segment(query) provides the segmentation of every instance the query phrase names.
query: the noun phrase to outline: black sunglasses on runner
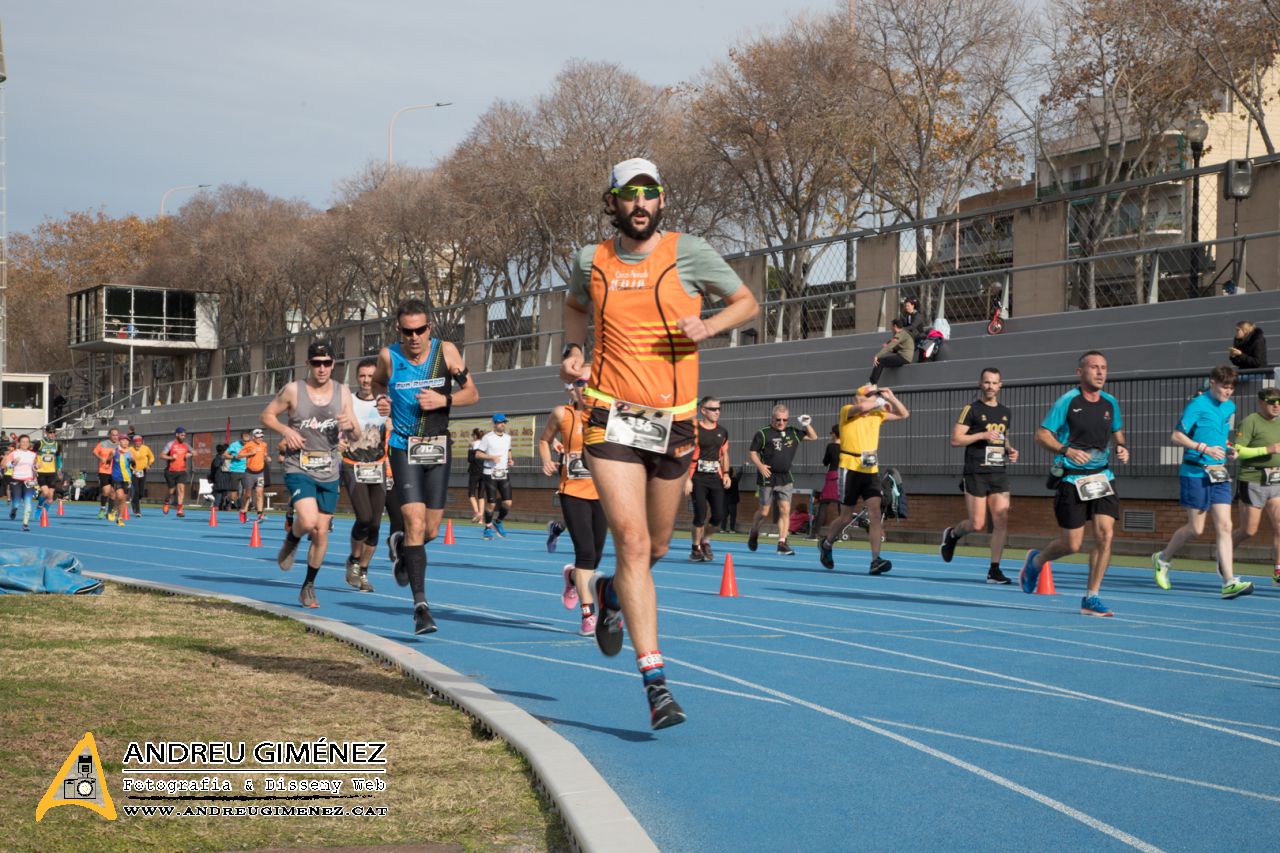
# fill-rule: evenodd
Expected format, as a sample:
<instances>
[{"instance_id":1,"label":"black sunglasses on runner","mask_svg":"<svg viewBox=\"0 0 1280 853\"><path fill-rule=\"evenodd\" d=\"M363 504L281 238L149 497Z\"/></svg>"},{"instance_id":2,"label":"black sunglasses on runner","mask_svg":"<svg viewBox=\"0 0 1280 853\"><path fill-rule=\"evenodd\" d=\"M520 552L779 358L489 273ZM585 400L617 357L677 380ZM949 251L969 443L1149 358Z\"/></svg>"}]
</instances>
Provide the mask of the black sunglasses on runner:
<instances>
[{"instance_id":1,"label":"black sunglasses on runner","mask_svg":"<svg viewBox=\"0 0 1280 853\"><path fill-rule=\"evenodd\" d=\"M313 359L308 362L312 367L332 367L334 364L334 360L330 359Z\"/></svg>"},{"instance_id":2,"label":"black sunglasses on runner","mask_svg":"<svg viewBox=\"0 0 1280 853\"><path fill-rule=\"evenodd\" d=\"M429 323L422 326L414 328L399 327L400 334L407 336L419 336L427 334L431 327L431 323Z\"/></svg>"}]
</instances>

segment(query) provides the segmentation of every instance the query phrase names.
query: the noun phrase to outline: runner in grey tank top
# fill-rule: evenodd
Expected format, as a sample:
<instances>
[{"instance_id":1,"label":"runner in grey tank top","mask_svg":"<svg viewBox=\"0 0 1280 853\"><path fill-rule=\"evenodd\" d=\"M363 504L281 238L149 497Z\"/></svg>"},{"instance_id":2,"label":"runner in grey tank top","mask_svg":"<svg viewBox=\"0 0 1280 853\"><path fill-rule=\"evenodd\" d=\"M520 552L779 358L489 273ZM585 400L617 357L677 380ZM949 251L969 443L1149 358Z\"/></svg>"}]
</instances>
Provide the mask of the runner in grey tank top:
<instances>
[{"instance_id":1,"label":"runner in grey tank top","mask_svg":"<svg viewBox=\"0 0 1280 853\"><path fill-rule=\"evenodd\" d=\"M297 381L296 386L296 405L289 413L288 423L304 440L304 446L298 451L285 452L284 469L287 474L303 474L321 483L337 480L340 474L338 445L339 441L338 419L342 412L345 388L333 382L327 383L332 395L327 403L314 403L304 381Z\"/></svg>"},{"instance_id":2,"label":"runner in grey tank top","mask_svg":"<svg viewBox=\"0 0 1280 853\"><path fill-rule=\"evenodd\" d=\"M307 571L300 593L299 602L305 607L318 608L314 587L326 551L332 517L337 507L340 470L338 443L343 433L349 441L359 438L359 426L352 408L352 395L346 387L331 380L335 362L332 346L328 341L313 341L308 348L308 379L287 384L264 410L261 417L262 424L282 436L285 487L289 491L294 520L277 557L279 568L290 571L301 536L308 536Z\"/></svg>"}]
</instances>

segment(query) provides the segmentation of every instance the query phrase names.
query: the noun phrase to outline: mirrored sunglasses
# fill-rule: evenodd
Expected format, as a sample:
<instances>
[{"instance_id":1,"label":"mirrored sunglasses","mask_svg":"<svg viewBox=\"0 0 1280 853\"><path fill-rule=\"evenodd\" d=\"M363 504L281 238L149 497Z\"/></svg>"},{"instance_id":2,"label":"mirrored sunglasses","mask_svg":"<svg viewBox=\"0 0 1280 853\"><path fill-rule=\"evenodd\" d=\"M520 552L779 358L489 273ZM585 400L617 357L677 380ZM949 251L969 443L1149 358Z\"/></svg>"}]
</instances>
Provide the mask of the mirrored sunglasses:
<instances>
[{"instance_id":1,"label":"mirrored sunglasses","mask_svg":"<svg viewBox=\"0 0 1280 853\"><path fill-rule=\"evenodd\" d=\"M663 191L662 185L643 185L639 186L631 185L626 185L614 188L610 191L617 197L626 201L631 201L635 200L642 195L645 200L652 200L658 198Z\"/></svg>"}]
</instances>

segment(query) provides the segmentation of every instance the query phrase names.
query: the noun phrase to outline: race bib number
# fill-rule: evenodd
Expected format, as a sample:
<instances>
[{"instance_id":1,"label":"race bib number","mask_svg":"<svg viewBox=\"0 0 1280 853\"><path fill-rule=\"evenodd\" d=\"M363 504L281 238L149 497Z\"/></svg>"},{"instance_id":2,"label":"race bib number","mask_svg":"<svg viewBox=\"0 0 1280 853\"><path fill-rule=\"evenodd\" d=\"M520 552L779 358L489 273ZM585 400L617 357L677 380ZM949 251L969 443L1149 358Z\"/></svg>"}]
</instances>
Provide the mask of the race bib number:
<instances>
[{"instance_id":1,"label":"race bib number","mask_svg":"<svg viewBox=\"0 0 1280 853\"><path fill-rule=\"evenodd\" d=\"M590 479L591 475L583 460L580 452L568 453L565 460L566 474L567 479L572 480Z\"/></svg>"},{"instance_id":2,"label":"race bib number","mask_svg":"<svg viewBox=\"0 0 1280 853\"><path fill-rule=\"evenodd\" d=\"M436 465L443 464L447 458L447 443L448 437L444 435L425 437L407 437L407 458L409 464L418 465Z\"/></svg>"},{"instance_id":3,"label":"race bib number","mask_svg":"<svg viewBox=\"0 0 1280 853\"><path fill-rule=\"evenodd\" d=\"M1263 468L1263 481L1265 485L1280 485L1280 468L1271 468Z\"/></svg>"},{"instance_id":4,"label":"race bib number","mask_svg":"<svg viewBox=\"0 0 1280 853\"><path fill-rule=\"evenodd\" d=\"M1006 462L1005 446L987 446L984 450L983 466L1004 466Z\"/></svg>"},{"instance_id":5,"label":"race bib number","mask_svg":"<svg viewBox=\"0 0 1280 853\"><path fill-rule=\"evenodd\" d=\"M299 466L302 470L311 474L327 473L333 464L333 455L328 452L302 451L299 456Z\"/></svg>"},{"instance_id":6,"label":"race bib number","mask_svg":"<svg viewBox=\"0 0 1280 853\"><path fill-rule=\"evenodd\" d=\"M1081 501L1092 501L1115 494L1110 480L1105 475L1100 473L1079 478L1073 484Z\"/></svg>"},{"instance_id":7,"label":"race bib number","mask_svg":"<svg viewBox=\"0 0 1280 853\"><path fill-rule=\"evenodd\" d=\"M508 477L508 469L504 467L500 468L495 467L490 471L488 476L494 481L505 481Z\"/></svg>"},{"instance_id":8,"label":"race bib number","mask_svg":"<svg viewBox=\"0 0 1280 853\"><path fill-rule=\"evenodd\" d=\"M56 455L51 453L47 453L41 456L41 461L45 464L52 464L56 462Z\"/></svg>"},{"instance_id":9,"label":"race bib number","mask_svg":"<svg viewBox=\"0 0 1280 853\"><path fill-rule=\"evenodd\" d=\"M878 465L878 453L874 452L864 452L859 455L860 460L859 465L864 468L874 467Z\"/></svg>"},{"instance_id":10,"label":"race bib number","mask_svg":"<svg viewBox=\"0 0 1280 853\"><path fill-rule=\"evenodd\" d=\"M720 470L720 464L719 460L700 460L697 461L696 471L699 473L714 474L719 474Z\"/></svg>"},{"instance_id":11,"label":"race bib number","mask_svg":"<svg viewBox=\"0 0 1280 853\"><path fill-rule=\"evenodd\" d=\"M606 425L605 441L657 453L666 453L673 421L671 413L616 400L611 406Z\"/></svg>"},{"instance_id":12,"label":"race bib number","mask_svg":"<svg viewBox=\"0 0 1280 853\"><path fill-rule=\"evenodd\" d=\"M356 463L354 467L355 481L362 484L381 484L383 479L382 464L375 462L369 463Z\"/></svg>"},{"instance_id":13,"label":"race bib number","mask_svg":"<svg viewBox=\"0 0 1280 853\"><path fill-rule=\"evenodd\" d=\"M1212 484L1230 482L1230 475L1225 466L1219 465L1205 466L1205 472Z\"/></svg>"}]
</instances>

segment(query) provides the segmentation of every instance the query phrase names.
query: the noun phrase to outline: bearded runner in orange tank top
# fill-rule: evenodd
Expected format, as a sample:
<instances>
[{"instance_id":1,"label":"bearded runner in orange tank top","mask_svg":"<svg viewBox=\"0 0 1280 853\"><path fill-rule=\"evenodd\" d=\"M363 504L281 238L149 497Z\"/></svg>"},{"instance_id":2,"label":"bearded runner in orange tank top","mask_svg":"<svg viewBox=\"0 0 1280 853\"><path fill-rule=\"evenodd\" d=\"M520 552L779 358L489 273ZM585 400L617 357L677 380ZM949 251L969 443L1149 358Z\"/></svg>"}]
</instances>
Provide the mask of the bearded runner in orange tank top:
<instances>
[{"instance_id":1,"label":"bearded runner in orange tank top","mask_svg":"<svg viewBox=\"0 0 1280 853\"><path fill-rule=\"evenodd\" d=\"M649 701L652 728L659 729L683 722L686 715L670 694L658 641L656 592L650 568L667 552L694 445L693 419L698 399L698 342L752 320L759 313L756 299L722 258L699 237L658 231L665 199L657 166L638 157L615 165L603 203L619 236L578 251L565 304L562 382L572 383L583 375L588 312L593 315L596 341L585 399L591 410L584 436L588 465L615 540L618 561L615 577L596 577L596 641L604 655L615 656L623 645L622 623L625 619ZM724 309L705 320L701 317L704 295L723 300Z\"/></svg>"}]
</instances>

